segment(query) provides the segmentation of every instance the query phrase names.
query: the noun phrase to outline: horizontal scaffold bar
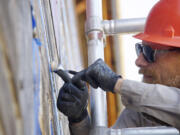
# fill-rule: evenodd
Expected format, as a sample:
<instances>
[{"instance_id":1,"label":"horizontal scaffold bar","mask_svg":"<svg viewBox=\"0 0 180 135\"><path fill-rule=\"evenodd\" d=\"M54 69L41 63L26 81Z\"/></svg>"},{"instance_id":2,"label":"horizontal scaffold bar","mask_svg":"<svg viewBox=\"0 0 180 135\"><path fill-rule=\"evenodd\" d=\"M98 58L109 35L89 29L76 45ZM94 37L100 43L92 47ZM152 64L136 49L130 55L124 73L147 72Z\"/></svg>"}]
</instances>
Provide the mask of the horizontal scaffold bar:
<instances>
[{"instance_id":1,"label":"horizontal scaffold bar","mask_svg":"<svg viewBox=\"0 0 180 135\"><path fill-rule=\"evenodd\" d=\"M105 34L108 35L112 35L116 34L125 33L140 32L144 30L145 20L147 19L143 18L135 18L131 19L127 19L113 20L106 20L102 21L103 29Z\"/></svg>"}]
</instances>

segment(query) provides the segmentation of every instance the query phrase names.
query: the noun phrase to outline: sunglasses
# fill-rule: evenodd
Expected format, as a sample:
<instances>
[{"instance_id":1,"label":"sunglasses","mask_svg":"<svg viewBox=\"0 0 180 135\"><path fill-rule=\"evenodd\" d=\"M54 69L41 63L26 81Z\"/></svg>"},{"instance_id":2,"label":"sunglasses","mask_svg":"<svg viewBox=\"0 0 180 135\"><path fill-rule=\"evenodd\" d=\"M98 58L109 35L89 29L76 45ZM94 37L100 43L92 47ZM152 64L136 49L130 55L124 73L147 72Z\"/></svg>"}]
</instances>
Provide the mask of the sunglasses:
<instances>
[{"instance_id":1,"label":"sunglasses","mask_svg":"<svg viewBox=\"0 0 180 135\"><path fill-rule=\"evenodd\" d=\"M136 43L135 46L137 56L138 56L142 53L144 57L147 62L152 63L155 61L155 50L153 50L150 46L144 45L141 43Z\"/></svg>"},{"instance_id":2,"label":"sunglasses","mask_svg":"<svg viewBox=\"0 0 180 135\"><path fill-rule=\"evenodd\" d=\"M155 57L157 53L163 53L167 52L172 51L180 50L180 48L174 48L163 50L153 49L149 46L148 45L144 45L141 43L136 43L135 46L137 56L138 56L142 53L145 59L148 63L152 63L155 62Z\"/></svg>"}]
</instances>

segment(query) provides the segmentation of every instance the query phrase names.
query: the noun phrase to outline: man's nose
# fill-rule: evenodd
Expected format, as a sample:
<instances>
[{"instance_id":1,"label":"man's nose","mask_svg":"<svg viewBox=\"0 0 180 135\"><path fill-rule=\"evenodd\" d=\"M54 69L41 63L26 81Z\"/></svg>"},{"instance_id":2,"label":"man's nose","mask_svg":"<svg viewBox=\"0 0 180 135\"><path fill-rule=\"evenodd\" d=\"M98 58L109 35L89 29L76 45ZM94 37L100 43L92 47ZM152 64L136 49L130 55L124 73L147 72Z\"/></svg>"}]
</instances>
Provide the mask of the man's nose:
<instances>
[{"instance_id":1,"label":"man's nose","mask_svg":"<svg viewBox=\"0 0 180 135\"><path fill-rule=\"evenodd\" d=\"M148 65L148 63L145 59L142 53L140 53L140 54L137 58L135 62L136 66L140 67L144 67Z\"/></svg>"}]
</instances>

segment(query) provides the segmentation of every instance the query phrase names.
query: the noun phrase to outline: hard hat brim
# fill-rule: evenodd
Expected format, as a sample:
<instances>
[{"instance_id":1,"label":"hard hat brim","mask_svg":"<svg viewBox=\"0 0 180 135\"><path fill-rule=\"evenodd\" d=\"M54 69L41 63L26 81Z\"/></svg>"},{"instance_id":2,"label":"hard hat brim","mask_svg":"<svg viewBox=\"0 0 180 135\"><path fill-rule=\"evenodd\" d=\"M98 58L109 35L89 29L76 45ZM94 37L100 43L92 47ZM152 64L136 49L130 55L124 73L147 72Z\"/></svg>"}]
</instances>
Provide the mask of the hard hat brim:
<instances>
[{"instance_id":1,"label":"hard hat brim","mask_svg":"<svg viewBox=\"0 0 180 135\"><path fill-rule=\"evenodd\" d=\"M156 44L160 44L164 46L179 47L180 49L180 38L176 37L171 38L169 37L164 37L156 35L151 35L143 33L140 33L133 36L133 37L144 41L151 42Z\"/></svg>"}]
</instances>

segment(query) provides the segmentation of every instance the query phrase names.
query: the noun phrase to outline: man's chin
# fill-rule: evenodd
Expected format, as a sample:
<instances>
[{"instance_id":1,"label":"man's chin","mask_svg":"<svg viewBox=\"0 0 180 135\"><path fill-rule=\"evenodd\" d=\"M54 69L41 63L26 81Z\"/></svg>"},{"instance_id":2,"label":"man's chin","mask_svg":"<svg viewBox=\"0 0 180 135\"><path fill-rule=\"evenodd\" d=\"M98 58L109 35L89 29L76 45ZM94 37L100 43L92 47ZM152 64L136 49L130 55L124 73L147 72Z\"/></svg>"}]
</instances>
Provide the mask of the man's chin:
<instances>
[{"instance_id":1,"label":"man's chin","mask_svg":"<svg viewBox=\"0 0 180 135\"><path fill-rule=\"evenodd\" d=\"M154 81L153 77L149 76L143 76L142 82L143 81L145 83L153 84L154 82Z\"/></svg>"}]
</instances>

